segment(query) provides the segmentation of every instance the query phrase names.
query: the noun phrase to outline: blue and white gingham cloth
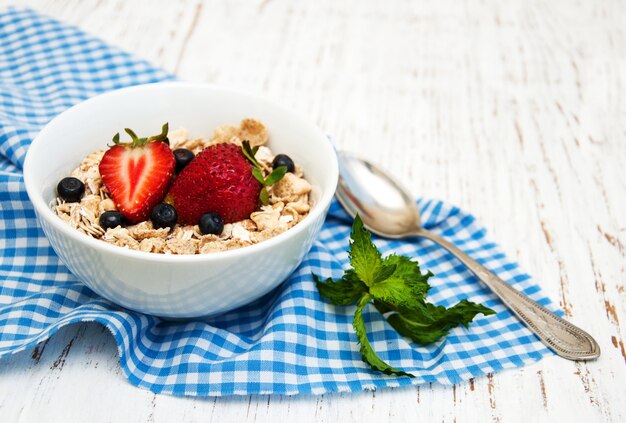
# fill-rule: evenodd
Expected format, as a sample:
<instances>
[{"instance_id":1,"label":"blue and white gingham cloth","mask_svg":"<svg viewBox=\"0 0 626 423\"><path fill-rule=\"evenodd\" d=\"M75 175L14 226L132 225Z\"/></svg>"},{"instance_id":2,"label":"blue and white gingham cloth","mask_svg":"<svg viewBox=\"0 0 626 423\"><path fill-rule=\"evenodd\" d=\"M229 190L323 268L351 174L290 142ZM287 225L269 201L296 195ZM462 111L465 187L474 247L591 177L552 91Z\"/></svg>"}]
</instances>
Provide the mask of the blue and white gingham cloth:
<instances>
[{"instance_id":1,"label":"blue and white gingham cloth","mask_svg":"<svg viewBox=\"0 0 626 423\"><path fill-rule=\"evenodd\" d=\"M0 14L0 357L33 347L67 324L96 320L108 328L118 345L122 370L131 383L160 393L200 396L318 393L371 389L433 382L449 384L506 368L521 366L551 354L461 263L430 241L394 241L374 239L384 254L392 252L418 258L423 270L430 269L435 275L429 299L438 304L451 305L464 298L487 305L498 313L492 317L479 316L468 328L455 328L443 342L421 347L398 335L370 305L364 314L373 346L388 363L415 374L416 378L386 376L372 371L362 360L351 323L355 306L335 307L320 299L310 273L339 277L348 264L347 252L351 220L335 202L317 241L300 267L278 288L252 304L207 321L169 322L121 308L99 297L79 282L58 259L39 227L24 188L21 168L30 141L46 122L70 106L99 93L131 85L172 79L170 75L73 28L28 10L12 8ZM425 226L454 242L494 272L548 308L553 308L538 286L500 251L473 217L456 208L437 201L419 201Z\"/></svg>"}]
</instances>

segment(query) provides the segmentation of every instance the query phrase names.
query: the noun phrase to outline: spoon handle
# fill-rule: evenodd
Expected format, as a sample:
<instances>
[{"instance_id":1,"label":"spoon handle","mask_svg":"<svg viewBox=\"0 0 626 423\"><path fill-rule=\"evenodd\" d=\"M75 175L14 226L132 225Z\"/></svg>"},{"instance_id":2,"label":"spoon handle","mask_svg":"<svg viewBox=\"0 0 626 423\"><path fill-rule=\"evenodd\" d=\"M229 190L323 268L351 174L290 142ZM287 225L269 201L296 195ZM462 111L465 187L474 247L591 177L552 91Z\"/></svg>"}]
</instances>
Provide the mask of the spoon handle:
<instances>
[{"instance_id":1,"label":"spoon handle","mask_svg":"<svg viewBox=\"0 0 626 423\"><path fill-rule=\"evenodd\" d=\"M545 345L554 351L557 355L570 360L590 360L598 358L600 354L600 348L596 341L586 332L558 316L514 288L505 282L450 242L431 232L421 229L415 235L419 237L427 238L445 248L463 263L513 311Z\"/></svg>"}]
</instances>

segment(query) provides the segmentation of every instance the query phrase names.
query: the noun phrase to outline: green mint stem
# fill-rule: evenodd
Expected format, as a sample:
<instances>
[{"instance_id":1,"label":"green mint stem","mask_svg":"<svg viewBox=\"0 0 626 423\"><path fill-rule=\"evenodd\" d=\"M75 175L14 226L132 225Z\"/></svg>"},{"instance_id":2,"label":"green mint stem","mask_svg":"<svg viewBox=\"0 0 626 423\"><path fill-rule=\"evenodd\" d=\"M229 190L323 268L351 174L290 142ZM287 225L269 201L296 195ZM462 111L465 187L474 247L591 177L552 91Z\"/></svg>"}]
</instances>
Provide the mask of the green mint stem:
<instances>
[{"instance_id":1,"label":"green mint stem","mask_svg":"<svg viewBox=\"0 0 626 423\"><path fill-rule=\"evenodd\" d=\"M362 355L362 359L372 367L377 370L389 375L394 374L400 376L405 376L414 377L414 376L401 370L394 368L383 361L376 353L373 349L367 337L367 332L363 318L363 311L366 305L372 301L373 297L368 293L364 293L358 301L354 317L353 324L360 346L360 351Z\"/></svg>"}]
</instances>

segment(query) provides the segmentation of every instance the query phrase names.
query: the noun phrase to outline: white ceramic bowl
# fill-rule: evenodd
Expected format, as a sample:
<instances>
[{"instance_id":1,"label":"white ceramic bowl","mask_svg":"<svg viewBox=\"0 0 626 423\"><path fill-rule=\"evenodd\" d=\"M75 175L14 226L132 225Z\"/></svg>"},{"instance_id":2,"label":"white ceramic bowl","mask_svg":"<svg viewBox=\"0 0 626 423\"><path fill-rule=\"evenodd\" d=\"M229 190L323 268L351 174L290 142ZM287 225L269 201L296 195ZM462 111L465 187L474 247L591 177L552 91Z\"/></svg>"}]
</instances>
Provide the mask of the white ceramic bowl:
<instances>
[{"instance_id":1,"label":"white ceramic bowl","mask_svg":"<svg viewBox=\"0 0 626 423\"><path fill-rule=\"evenodd\" d=\"M336 154L328 139L315 125L292 111L257 96L204 84L184 83L160 83L127 88L94 97L69 109L54 119L38 134L28 151L24 166L25 185L40 223L53 248L73 274L98 294L124 307L145 313L171 318L187 318L213 315L247 303L263 295L279 284L299 265L309 250L323 223L336 187L338 175ZM302 166L313 188L311 197L314 204L309 214L300 223L278 236L254 245L235 250L202 255L168 255L129 250L94 239L73 229L59 218L50 208L58 181L69 174L89 152L106 147L114 133L128 126L140 134L156 133L164 122L170 122L170 128L186 127L191 136L209 136L215 127L225 124L236 124L245 117L257 118L267 126L270 136L269 145L274 152L287 154Z\"/></svg>"}]
</instances>

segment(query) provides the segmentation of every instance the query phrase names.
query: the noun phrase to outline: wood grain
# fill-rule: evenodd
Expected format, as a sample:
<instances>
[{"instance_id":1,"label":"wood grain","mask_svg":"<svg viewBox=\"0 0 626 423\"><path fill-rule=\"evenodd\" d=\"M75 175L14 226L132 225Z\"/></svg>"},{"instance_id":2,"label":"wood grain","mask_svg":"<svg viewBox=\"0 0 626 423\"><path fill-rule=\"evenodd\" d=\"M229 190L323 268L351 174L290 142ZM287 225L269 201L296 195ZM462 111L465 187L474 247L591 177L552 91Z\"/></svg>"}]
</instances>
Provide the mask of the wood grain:
<instances>
[{"instance_id":1,"label":"wood grain","mask_svg":"<svg viewBox=\"0 0 626 423\"><path fill-rule=\"evenodd\" d=\"M356 151L390 169L418 196L442 198L473 212L508 253L517 260L565 310L569 319L595 335L604 353L596 363L574 363L552 357L527 368L497 373L451 387L427 385L416 388L317 396L261 396L209 399L163 397L131 386L121 373L115 344L105 330L95 324L67 327L36 349L0 360L0 413L3 421L255 421L465 421L626 421L626 332L625 256L626 70L626 6L620 1L523 1L355 2L225 1L128 1L29 0L22 3L81 28L173 72L185 79L210 82L260 92L307 114L332 135L339 148Z\"/></svg>"}]
</instances>

